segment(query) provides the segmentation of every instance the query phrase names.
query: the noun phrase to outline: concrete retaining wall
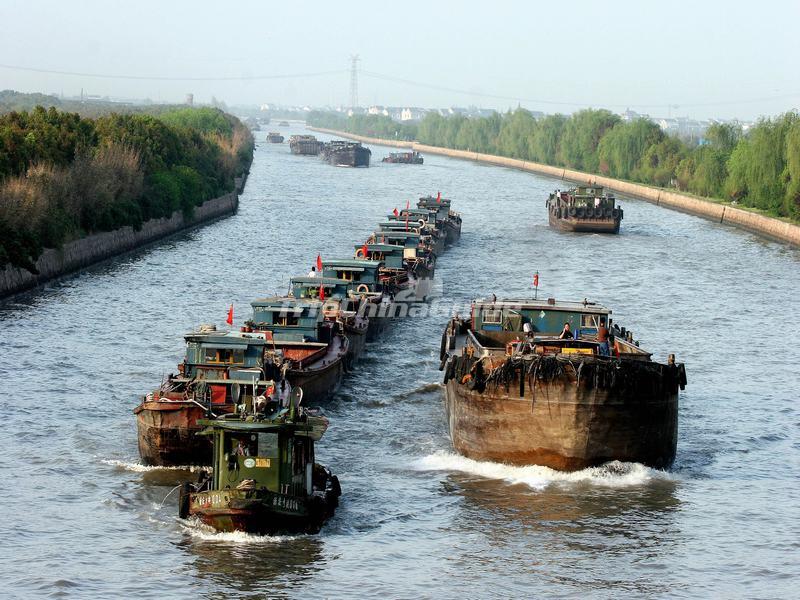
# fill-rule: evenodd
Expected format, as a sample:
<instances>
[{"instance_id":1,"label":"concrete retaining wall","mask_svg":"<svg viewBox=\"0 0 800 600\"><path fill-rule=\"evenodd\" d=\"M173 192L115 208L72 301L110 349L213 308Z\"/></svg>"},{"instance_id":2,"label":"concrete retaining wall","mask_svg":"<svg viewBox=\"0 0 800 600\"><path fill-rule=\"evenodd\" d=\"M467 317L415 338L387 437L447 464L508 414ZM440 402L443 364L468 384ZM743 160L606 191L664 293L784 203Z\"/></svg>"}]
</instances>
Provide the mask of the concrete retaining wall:
<instances>
[{"instance_id":1,"label":"concrete retaining wall","mask_svg":"<svg viewBox=\"0 0 800 600\"><path fill-rule=\"evenodd\" d=\"M5 298L36 288L47 282L60 278L124 253L137 249L176 233L234 213L238 207L238 195L244 188L247 176L236 179L234 192L207 201L195 209L192 219L185 219L181 211L177 211L169 218L155 219L145 222L140 231L134 231L132 227L124 227L117 230L95 234L64 244L61 249L46 249L36 262L38 276L24 269L8 267L0 271L0 298Z\"/></svg>"},{"instance_id":2,"label":"concrete retaining wall","mask_svg":"<svg viewBox=\"0 0 800 600\"><path fill-rule=\"evenodd\" d=\"M445 148L404 141L387 140L355 135L333 130L309 127L310 129L367 143L415 150L423 153L436 154L533 172L572 182L602 185L617 192L645 200L666 207L745 229L772 239L800 246L800 226L784 221L720 203L701 199L675 192L568 169L493 155Z\"/></svg>"}]
</instances>

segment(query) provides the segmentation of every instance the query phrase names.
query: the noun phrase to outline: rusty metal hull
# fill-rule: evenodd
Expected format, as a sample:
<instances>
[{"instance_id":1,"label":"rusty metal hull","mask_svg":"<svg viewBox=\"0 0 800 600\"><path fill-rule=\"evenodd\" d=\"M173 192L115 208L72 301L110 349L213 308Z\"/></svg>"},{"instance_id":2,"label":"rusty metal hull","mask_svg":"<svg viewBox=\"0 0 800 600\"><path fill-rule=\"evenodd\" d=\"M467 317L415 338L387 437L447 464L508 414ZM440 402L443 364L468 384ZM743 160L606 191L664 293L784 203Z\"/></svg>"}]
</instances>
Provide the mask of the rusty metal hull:
<instances>
[{"instance_id":1,"label":"rusty metal hull","mask_svg":"<svg viewBox=\"0 0 800 600\"><path fill-rule=\"evenodd\" d=\"M346 354L341 354L326 364L314 365L306 369L290 369L287 373L287 378L292 386L300 386L303 391L303 404L307 406L326 401L339 389L344 375Z\"/></svg>"},{"instance_id":2,"label":"rusty metal hull","mask_svg":"<svg viewBox=\"0 0 800 600\"><path fill-rule=\"evenodd\" d=\"M349 325L345 325L345 334L349 341L347 358L348 362L348 368L357 362L364 350L366 343L369 329L368 324L362 327L358 327Z\"/></svg>"},{"instance_id":3,"label":"rusty metal hull","mask_svg":"<svg viewBox=\"0 0 800 600\"><path fill-rule=\"evenodd\" d=\"M526 387L521 397L519 379L511 382L507 391L504 385L497 386L489 385L481 394L452 378L446 384L445 407L452 443L457 452L469 458L521 465L537 464L564 471L577 470L614 460L638 462L657 468L667 468L675 458L677 443L678 392L656 380L648 389L630 390L625 393L593 388L576 382L573 376L563 376L548 382L537 381L535 391Z\"/></svg>"},{"instance_id":4,"label":"rusty metal hull","mask_svg":"<svg viewBox=\"0 0 800 600\"><path fill-rule=\"evenodd\" d=\"M446 234L446 238L445 243L448 245L452 245L460 239L461 231L461 222L455 222L450 220L446 220L444 230Z\"/></svg>"},{"instance_id":5,"label":"rusty metal hull","mask_svg":"<svg viewBox=\"0 0 800 600\"><path fill-rule=\"evenodd\" d=\"M386 316L375 315L370 317L367 334L367 341L372 342L377 340L386 330L390 322L390 317Z\"/></svg>"},{"instance_id":6,"label":"rusty metal hull","mask_svg":"<svg viewBox=\"0 0 800 600\"><path fill-rule=\"evenodd\" d=\"M551 227L564 231L594 233L619 233L621 219L617 218L595 218L559 217L549 210L549 223Z\"/></svg>"},{"instance_id":7,"label":"rusty metal hull","mask_svg":"<svg viewBox=\"0 0 800 600\"><path fill-rule=\"evenodd\" d=\"M139 452L142 462L147 465L160 466L201 465L210 464L212 447L210 439L194 435L201 429L196 420L206 418L206 411L192 402L174 401L144 401L134 411L137 419L138 441Z\"/></svg>"}]
</instances>

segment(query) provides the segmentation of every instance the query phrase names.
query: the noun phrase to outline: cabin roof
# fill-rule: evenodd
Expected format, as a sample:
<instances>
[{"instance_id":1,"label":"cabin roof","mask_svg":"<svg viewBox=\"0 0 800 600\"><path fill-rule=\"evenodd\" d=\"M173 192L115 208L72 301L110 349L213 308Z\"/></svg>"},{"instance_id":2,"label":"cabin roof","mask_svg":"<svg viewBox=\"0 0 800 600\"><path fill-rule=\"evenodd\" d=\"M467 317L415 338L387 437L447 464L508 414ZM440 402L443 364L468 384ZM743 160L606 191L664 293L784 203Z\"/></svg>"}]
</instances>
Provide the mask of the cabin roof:
<instances>
[{"instance_id":1,"label":"cabin roof","mask_svg":"<svg viewBox=\"0 0 800 600\"><path fill-rule=\"evenodd\" d=\"M420 234L415 232L397 231L379 231L375 233L376 237L381 236L392 238L419 238Z\"/></svg>"},{"instance_id":2,"label":"cabin roof","mask_svg":"<svg viewBox=\"0 0 800 600\"><path fill-rule=\"evenodd\" d=\"M528 298L509 298L499 299L493 302L491 299L483 298L474 300L475 307L488 308L500 308L534 310L555 311L563 311L578 312L600 314L612 314L611 310L596 303L590 302L561 301L555 300L552 304L548 299L536 300Z\"/></svg>"},{"instance_id":3,"label":"cabin roof","mask_svg":"<svg viewBox=\"0 0 800 600\"><path fill-rule=\"evenodd\" d=\"M246 333L238 331L204 331L202 332L191 332L184 335L184 338L188 341L193 341L220 348L233 348L237 349L245 347L249 345L263 345L267 339L263 333Z\"/></svg>"},{"instance_id":4,"label":"cabin roof","mask_svg":"<svg viewBox=\"0 0 800 600\"><path fill-rule=\"evenodd\" d=\"M297 310L304 308L316 308L323 304L320 300L305 298L298 298L282 296L276 296L257 299L251 302L251 307L266 310L272 308L276 309Z\"/></svg>"},{"instance_id":5,"label":"cabin roof","mask_svg":"<svg viewBox=\"0 0 800 600\"><path fill-rule=\"evenodd\" d=\"M355 270L362 271L366 268L380 268L382 261L369 260L363 259L329 259L327 260L323 260L323 268L328 267L336 268L347 267L351 268L340 270Z\"/></svg>"},{"instance_id":6,"label":"cabin roof","mask_svg":"<svg viewBox=\"0 0 800 600\"><path fill-rule=\"evenodd\" d=\"M350 281L342 279L329 277L319 277L298 276L290 278L291 283L297 283L308 284L314 287L318 287L322 286L326 287L335 287L341 285L345 286L350 284Z\"/></svg>"},{"instance_id":7,"label":"cabin roof","mask_svg":"<svg viewBox=\"0 0 800 600\"><path fill-rule=\"evenodd\" d=\"M368 251L381 252L399 252L403 249L399 246L388 244L367 244ZM354 247L359 250L363 245L358 245ZM380 265L380 261L373 261L379 263Z\"/></svg>"}]
</instances>

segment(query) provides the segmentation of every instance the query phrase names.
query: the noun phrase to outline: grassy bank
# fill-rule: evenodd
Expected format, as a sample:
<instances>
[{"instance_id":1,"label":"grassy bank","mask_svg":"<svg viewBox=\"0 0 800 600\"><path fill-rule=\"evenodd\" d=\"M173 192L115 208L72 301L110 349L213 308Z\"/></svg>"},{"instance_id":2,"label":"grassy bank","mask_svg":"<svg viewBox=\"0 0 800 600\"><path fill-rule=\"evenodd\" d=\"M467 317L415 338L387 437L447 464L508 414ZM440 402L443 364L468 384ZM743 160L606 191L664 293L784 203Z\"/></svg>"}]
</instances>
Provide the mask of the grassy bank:
<instances>
[{"instance_id":1,"label":"grassy bank","mask_svg":"<svg viewBox=\"0 0 800 600\"><path fill-rule=\"evenodd\" d=\"M91 119L52 108L37 107L31 111L10 112L0 117L0 267L8 264L35 272L35 263L44 248L59 248L65 241L130 225L136 229L150 219L170 216L178 209L189 215L205 201L234 190L234 178L248 168L253 154L253 136L237 119L216 109L206 108L178 108L158 110L156 114L109 114Z\"/></svg>"}]
</instances>

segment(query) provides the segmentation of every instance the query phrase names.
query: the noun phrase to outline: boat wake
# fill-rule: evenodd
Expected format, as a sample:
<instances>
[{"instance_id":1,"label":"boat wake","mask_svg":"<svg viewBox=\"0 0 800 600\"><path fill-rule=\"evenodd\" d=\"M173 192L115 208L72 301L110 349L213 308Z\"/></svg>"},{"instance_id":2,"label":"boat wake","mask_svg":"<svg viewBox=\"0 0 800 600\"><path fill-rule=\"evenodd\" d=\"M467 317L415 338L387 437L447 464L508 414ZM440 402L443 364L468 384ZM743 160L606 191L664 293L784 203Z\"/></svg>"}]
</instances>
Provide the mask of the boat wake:
<instances>
[{"instance_id":1,"label":"boat wake","mask_svg":"<svg viewBox=\"0 0 800 600\"><path fill-rule=\"evenodd\" d=\"M264 535L253 534L239 531L233 532L219 532L195 519L183 520L177 520L182 530L194 538L203 541L219 542L229 544L241 545L252 544L275 544L294 540L298 536Z\"/></svg>"},{"instance_id":2,"label":"boat wake","mask_svg":"<svg viewBox=\"0 0 800 600\"><path fill-rule=\"evenodd\" d=\"M535 490L542 490L552 485L587 484L608 487L631 487L643 485L653 480L671 479L667 472L649 468L639 463L627 463L613 461L597 467L592 467L574 472L562 472L547 467L535 465L527 466L514 466L500 463L476 461L453 453L440 451L419 459L414 466L419 471L454 471L467 473L489 479L503 480L513 484L524 484Z\"/></svg>"},{"instance_id":3,"label":"boat wake","mask_svg":"<svg viewBox=\"0 0 800 600\"><path fill-rule=\"evenodd\" d=\"M179 471L198 472L207 468L200 466L191 466L187 465L179 466L152 466L144 465L138 462L113 459L101 459L101 463L116 467L120 469L135 472L171 471Z\"/></svg>"}]
</instances>

